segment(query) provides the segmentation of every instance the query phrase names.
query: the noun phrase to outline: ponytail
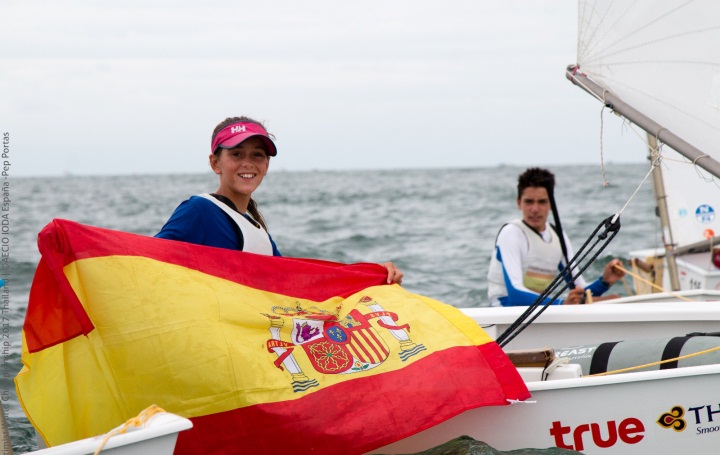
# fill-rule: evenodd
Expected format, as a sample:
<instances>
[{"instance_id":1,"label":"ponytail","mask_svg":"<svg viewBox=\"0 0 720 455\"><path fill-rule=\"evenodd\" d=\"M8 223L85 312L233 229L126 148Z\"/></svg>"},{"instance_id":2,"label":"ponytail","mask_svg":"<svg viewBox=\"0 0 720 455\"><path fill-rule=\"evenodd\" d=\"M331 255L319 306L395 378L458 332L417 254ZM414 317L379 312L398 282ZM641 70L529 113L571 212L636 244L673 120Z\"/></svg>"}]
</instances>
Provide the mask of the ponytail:
<instances>
[{"instance_id":1,"label":"ponytail","mask_svg":"<svg viewBox=\"0 0 720 455\"><path fill-rule=\"evenodd\" d=\"M257 205L256 201L250 197L250 199L247 210L252 217L267 231L267 227L264 218L260 212Z\"/></svg>"}]
</instances>

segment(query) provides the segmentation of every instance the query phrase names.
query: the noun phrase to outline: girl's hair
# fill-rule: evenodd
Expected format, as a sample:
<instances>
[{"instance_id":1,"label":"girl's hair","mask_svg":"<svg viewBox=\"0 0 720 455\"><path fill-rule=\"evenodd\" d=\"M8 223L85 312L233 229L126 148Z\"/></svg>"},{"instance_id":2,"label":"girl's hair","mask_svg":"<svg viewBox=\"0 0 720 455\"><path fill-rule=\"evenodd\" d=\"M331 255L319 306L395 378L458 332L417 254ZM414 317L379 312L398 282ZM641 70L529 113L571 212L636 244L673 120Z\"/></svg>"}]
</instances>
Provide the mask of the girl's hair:
<instances>
[{"instance_id":1,"label":"girl's hair","mask_svg":"<svg viewBox=\"0 0 720 455\"><path fill-rule=\"evenodd\" d=\"M254 123L261 126L267 130L261 122L245 116L241 116L239 117L235 117L227 118L216 126L213 131L211 139L211 144L212 144L216 136L221 130L229 125L240 122ZM248 211L253 218L267 231L267 226L263 216L262 215L259 210L256 202L251 196L248 206ZM212 153L219 156L222 149L219 148ZM268 132L268 136L274 139L274 136Z\"/></svg>"}]
</instances>

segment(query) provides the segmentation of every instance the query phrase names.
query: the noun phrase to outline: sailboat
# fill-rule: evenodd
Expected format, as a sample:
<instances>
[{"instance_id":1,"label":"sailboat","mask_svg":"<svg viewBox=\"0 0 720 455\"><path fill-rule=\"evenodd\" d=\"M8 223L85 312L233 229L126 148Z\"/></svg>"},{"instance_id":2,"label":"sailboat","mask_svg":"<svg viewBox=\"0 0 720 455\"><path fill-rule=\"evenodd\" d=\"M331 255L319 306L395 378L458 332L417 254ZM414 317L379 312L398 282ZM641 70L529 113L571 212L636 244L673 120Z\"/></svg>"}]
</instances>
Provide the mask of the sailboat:
<instances>
[{"instance_id":1,"label":"sailboat","mask_svg":"<svg viewBox=\"0 0 720 455\"><path fill-rule=\"evenodd\" d=\"M720 198L715 184L706 193L709 202L692 206L667 199L666 212L677 214L681 223L696 221L703 225L700 242L695 235L686 240L683 235L692 229L678 225L664 239L664 249L660 256L667 261L666 269L678 269L677 285L671 285L672 292L632 297L610 304L550 307L502 346L508 351L532 350L529 356L540 356L531 362L516 364L533 398L502 407L491 406L472 409L392 444L375 449L369 453L408 453L426 450L464 434L483 441L502 451L526 447L558 447L590 454L713 453L720 444L719 405L720 363L699 361L691 366L683 366L687 359L660 359L622 373L588 375L581 362L599 352L607 352L606 367L612 366L612 352L602 344L641 346L648 340L683 337L690 332L717 332L720 325L720 298L707 289L683 290L680 284L687 282L687 288L712 287L714 278L710 257L700 260L706 278L687 278L696 263L694 255L719 243L716 210ZM719 156L720 132L720 5L713 0L636 2L627 3L606 1L579 1L579 39L577 63L567 68L567 78L600 100L602 105L646 131L654 165L665 174L674 174L674 166L663 167L660 155L667 161L677 153L685 162L684 167L720 179L720 164L712 155ZM470 308L462 310L495 339L500 339L519 320L524 308ZM44 453L65 453L60 445ZM664 361L674 362L679 368L663 368ZM558 353L574 353L575 361ZM693 302L678 299L679 294Z\"/></svg>"},{"instance_id":2,"label":"sailboat","mask_svg":"<svg viewBox=\"0 0 720 455\"><path fill-rule=\"evenodd\" d=\"M376 453L406 453L426 449L463 433L503 450L524 447L561 447L589 454L714 453L720 441L718 393L720 365L717 357L705 357L693 366L665 370L663 358L672 340L685 339L687 334L714 333L715 337L701 337L715 346L720 324L720 263L713 263L713 249L720 244L720 162L720 3L709 0L683 1L624 2L600 1L578 1L578 61L566 69L566 78L601 102L600 110L612 111L645 142L662 228L662 246L631 253L654 267L645 270L651 284L645 287L645 294L582 306L554 306L544 309L503 347L507 350L547 349L570 361L552 370L550 356L544 367L520 367L535 401L515 404L507 408L483 408L465 413L417 435L381 449ZM464 311L494 337L501 338L523 315L526 308L469 308ZM584 365L598 359L615 370L627 366L616 374L589 376Z\"/></svg>"}]
</instances>

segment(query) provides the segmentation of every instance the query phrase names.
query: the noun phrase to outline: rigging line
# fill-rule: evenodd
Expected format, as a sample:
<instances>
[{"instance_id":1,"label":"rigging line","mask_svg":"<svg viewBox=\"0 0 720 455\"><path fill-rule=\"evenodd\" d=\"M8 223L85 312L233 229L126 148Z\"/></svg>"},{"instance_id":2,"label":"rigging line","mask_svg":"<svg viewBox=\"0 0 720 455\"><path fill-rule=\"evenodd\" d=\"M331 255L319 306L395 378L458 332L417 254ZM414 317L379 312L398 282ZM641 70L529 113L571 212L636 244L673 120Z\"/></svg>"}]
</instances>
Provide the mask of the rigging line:
<instances>
[{"instance_id":1,"label":"rigging line","mask_svg":"<svg viewBox=\"0 0 720 455\"><path fill-rule=\"evenodd\" d=\"M599 240L607 236L607 232L600 234L594 244L586 251L588 245L602 227L612 227L617 230L618 226L607 226L608 218L597 226L578 251L565 267L553 280L548 286L528 308L523 313L516 321L514 321L496 341L499 343L502 341L514 331L516 331L521 324L526 319L542 304L545 306L534 316L532 320L536 318L566 290L569 283L564 279L572 268L580 266L572 264L584 260L588 253L595 248ZM548 301L546 301L549 295L556 291L561 282L566 284ZM584 269L577 274L580 276ZM524 329L523 327L518 333Z\"/></svg>"},{"instance_id":2,"label":"rigging line","mask_svg":"<svg viewBox=\"0 0 720 455\"><path fill-rule=\"evenodd\" d=\"M638 132L635 124L625 117L621 115L623 127L632 131L645 146L647 148L659 153L660 149L664 143L658 139L658 144L660 144L658 148L654 148L650 146L649 142L646 138L648 134L643 130Z\"/></svg>"},{"instance_id":3,"label":"rigging line","mask_svg":"<svg viewBox=\"0 0 720 455\"><path fill-rule=\"evenodd\" d=\"M541 304L546 307L554 303L557 299L567 288L567 284L563 287L551 298L547 297L553 292L562 281L560 279L565 277L561 272L553 280L543 292L539 294L533 303L527 307L525 311L499 336L497 337L496 341L501 347L507 337L511 335L513 332L517 332L513 337L519 333L518 329L524 320L528 318ZM542 308L540 313L545 310Z\"/></svg>"},{"instance_id":4,"label":"rigging line","mask_svg":"<svg viewBox=\"0 0 720 455\"><path fill-rule=\"evenodd\" d=\"M541 304L546 308L558 299L561 294L568 288L568 284L565 279L568 275L570 268L567 264L566 266L538 296L532 304L528 306L524 312L496 339L496 342L502 346L502 341L514 331L516 331L523 321L528 318ZM589 238L570 262L570 265L585 248L589 242ZM550 298L549 296L555 292L561 283L565 283L563 287ZM594 237L595 233L599 230L599 225L592 234L590 238ZM544 311L544 308L540 310L538 315Z\"/></svg>"},{"instance_id":5,"label":"rigging line","mask_svg":"<svg viewBox=\"0 0 720 455\"><path fill-rule=\"evenodd\" d=\"M609 183L606 177L605 171L604 160L603 142L604 128L604 117L603 115L606 105L605 97L607 90L604 90L602 96L603 100L602 107L600 113L600 151L601 169L601 173L603 180L603 187L608 187Z\"/></svg>"},{"instance_id":6,"label":"rigging line","mask_svg":"<svg viewBox=\"0 0 720 455\"><path fill-rule=\"evenodd\" d=\"M625 288L628 293L628 295L632 296L635 295L635 294L627 283L624 277L622 277L621 280Z\"/></svg>"},{"instance_id":7,"label":"rigging line","mask_svg":"<svg viewBox=\"0 0 720 455\"><path fill-rule=\"evenodd\" d=\"M583 253L582 260L587 256L588 252L584 252L591 240L608 219L599 224L581 247L576 254L552 281L547 287L536 299L495 341L502 346L502 342L512 334L512 339L524 329L529 323L519 330L519 328L526 319L542 305L542 308L532 317L531 321L536 319L548 306L553 304L570 286L565 277L572 276L571 271L573 267L579 267L573 265ZM595 248L599 240L596 240L594 245L588 250L590 251ZM597 237L600 239L606 233L604 233ZM576 275L580 276L584 269ZM557 289L562 283L563 285L558 291ZM549 296L553 294L551 298Z\"/></svg>"},{"instance_id":8,"label":"rigging line","mask_svg":"<svg viewBox=\"0 0 720 455\"><path fill-rule=\"evenodd\" d=\"M636 195L642 186L645 182L651 175L656 166L659 162L659 158L653 162L648 172L623 207L615 214L612 222L614 223L620 216L624 211L632 200Z\"/></svg>"},{"instance_id":9,"label":"rigging line","mask_svg":"<svg viewBox=\"0 0 720 455\"><path fill-rule=\"evenodd\" d=\"M596 229L589 237L569 263L566 268L573 270L579 270L589 254L595 249L600 241L605 239L607 235L607 231L610 226L606 225L605 220L600 224L605 226L606 230L595 238L595 235L599 229ZM593 237L595 240L591 246L587 247ZM577 272L576 278L578 278L582 273L583 270Z\"/></svg>"},{"instance_id":10,"label":"rigging line","mask_svg":"<svg viewBox=\"0 0 720 455\"><path fill-rule=\"evenodd\" d=\"M709 155L705 154L697 156L691 163L687 158L678 159L666 157L662 155L662 148L665 144L659 137L660 133L664 130L669 132L668 128L662 127L658 129L655 135L657 146L656 148L651 147L648 141L642 138L644 137L635 130L634 124L623 117L623 124L627 124L633 132L637 135L640 140L646 144L647 148L652 150L657 156L657 160L664 161L666 160L672 162L683 164L693 165L693 166L698 177L705 182L709 183L713 183L716 187L720 188L720 184L715 177L710 174L709 176L703 174L700 167L697 163L698 160L704 158L711 158Z\"/></svg>"},{"instance_id":11,"label":"rigging line","mask_svg":"<svg viewBox=\"0 0 720 455\"><path fill-rule=\"evenodd\" d=\"M674 362L697 356L711 353L720 350L720 346L716 346L718 347L711 348L701 351L685 355L670 359L663 360L636 366L606 372L583 376L587 378L592 377L602 376L621 373L658 365Z\"/></svg>"},{"instance_id":12,"label":"rigging line","mask_svg":"<svg viewBox=\"0 0 720 455\"><path fill-rule=\"evenodd\" d=\"M710 155L704 154L695 158L692 163L695 167L698 160L702 158L708 158L709 156Z\"/></svg>"},{"instance_id":13,"label":"rigging line","mask_svg":"<svg viewBox=\"0 0 720 455\"><path fill-rule=\"evenodd\" d=\"M700 179L704 181L709 183L711 182L715 182L715 180L713 176L707 177L703 175L698 166L697 163L698 160L704 158L710 158L710 156L706 154L704 154L695 158L692 162L692 164L696 173ZM717 186L717 183L714 184Z\"/></svg>"},{"instance_id":14,"label":"rigging line","mask_svg":"<svg viewBox=\"0 0 720 455\"><path fill-rule=\"evenodd\" d=\"M720 188L720 184L714 176L710 175L705 175L702 171L699 165L697 165L697 161L702 158L711 158L709 155L705 154L698 156L691 162L685 157L679 159L665 156L662 153L662 149L665 144L659 137L659 135L663 130L670 131L663 127L659 128L655 135L657 146L656 148L651 147L650 143L645 139L646 135L643 135L635 129L636 125L631 122L626 118L622 117L624 126L628 127L631 131L637 135L639 140L645 144L645 146L653 152L653 156L657 156L657 160L662 161L666 161L694 166L696 173L700 179L708 183L713 183L716 187Z\"/></svg>"},{"instance_id":15,"label":"rigging line","mask_svg":"<svg viewBox=\"0 0 720 455\"><path fill-rule=\"evenodd\" d=\"M566 282L564 278L572 267L579 267L578 277L591 265L619 231L620 226L619 222L610 222L610 216L599 224L583 245L575 256L570 262L555 278L545 291L539 295L533 304L495 340L502 348L523 331L541 315L570 285ZM579 256L581 262L594 249L601 240L605 240L597 252L591 257L589 261L582 266L578 265L573 266L569 265L577 262ZM547 295L555 291L561 282L565 283L561 289L554 295L552 299L544 303L542 307L538 310L539 305L543 302ZM605 227L605 231L599 234L593 245L587 250L587 246L601 228ZM608 231L613 233L608 239ZM528 322L523 322L529 318Z\"/></svg>"},{"instance_id":16,"label":"rigging line","mask_svg":"<svg viewBox=\"0 0 720 455\"><path fill-rule=\"evenodd\" d=\"M509 329L505 331L496 341L502 347L504 347L518 335L534 322L549 306L548 303L538 310L525 324L518 325L514 333L508 335ZM607 238L605 242L591 260L581 269L580 273L584 272L590 265L612 240L619 230L615 230L610 238ZM567 287L567 283L564 288L559 292L562 293ZM563 276L561 274L557 276Z\"/></svg>"},{"instance_id":17,"label":"rigging line","mask_svg":"<svg viewBox=\"0 0 720 455\"><path fill-rule=\"evenodd\" d=\"M691 302L695 301L686 297L667 290L662 287L657 285L650 281L645 279L639 275L634 273L619 265L615 265L614 267L624 272L628 275L639 281L649 285L654 288L660 291L668 294L681 300Z\"/></svg>"}]
</instances>

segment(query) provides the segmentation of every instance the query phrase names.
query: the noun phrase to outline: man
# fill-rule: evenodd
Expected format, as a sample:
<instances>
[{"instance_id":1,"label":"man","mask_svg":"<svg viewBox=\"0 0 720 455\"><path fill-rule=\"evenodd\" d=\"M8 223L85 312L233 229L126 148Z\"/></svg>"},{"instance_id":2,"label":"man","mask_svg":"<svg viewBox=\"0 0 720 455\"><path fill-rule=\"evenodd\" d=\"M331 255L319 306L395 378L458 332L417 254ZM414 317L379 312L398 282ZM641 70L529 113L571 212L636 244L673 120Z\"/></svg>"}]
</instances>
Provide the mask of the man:
<instances>
[{"instance_id":1,"label":"man","mask_svg":"<svg viewBox=\"0 0 720 455\"><path fill-rule=\"evenodd\" d=\"M496 239L496 246L491 259L488 275L488 293L493 306L530 306L553 280L566 263L563 252L566 248L568 260L572 259L573 253L568 238L563 234L565 245L564 249L556 230L547 221L551 208L550 198L554 189L554 175L546 169L530 168L518 177L518 195L517 204L522 214L522 219L516 219L502 227ZM602 276L588 286L580 275L575 280L576 287L570 291L565 300L557 299L554 304L572 304L585 303L586 290L590 291L596 301L617 297L617 295L599 297L625 274L614 266L623 264L617 259L613 259L605 266Z\"/></svg>"}]
</instances>

